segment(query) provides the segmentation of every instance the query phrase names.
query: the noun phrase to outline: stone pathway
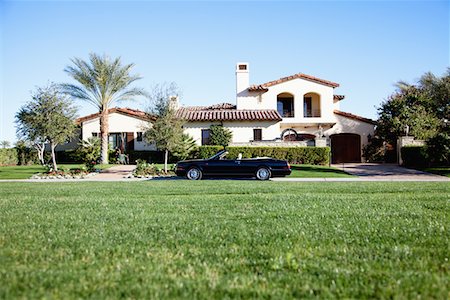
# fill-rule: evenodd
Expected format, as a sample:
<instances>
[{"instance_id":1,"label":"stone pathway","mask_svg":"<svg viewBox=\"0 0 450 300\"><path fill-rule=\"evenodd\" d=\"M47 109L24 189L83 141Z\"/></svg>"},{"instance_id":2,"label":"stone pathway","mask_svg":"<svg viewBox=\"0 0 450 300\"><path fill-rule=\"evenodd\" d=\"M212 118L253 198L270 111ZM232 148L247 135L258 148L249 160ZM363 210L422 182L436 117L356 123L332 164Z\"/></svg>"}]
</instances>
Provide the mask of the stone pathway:
<instances>
[{"instance_id":1,"label":"stone pathway","mask_svg":"<svg viewBox=\"0 0 450 300\"><path fill-rule=\"evenodd\" d=\"M90 180L106 181L125 180L130 180L123 177L125 176L132 172L136 167L136 165L117 165L119 166L114 166L110 168L103 170L98 174L89 179Z\"/></svg>"}]
</instances>

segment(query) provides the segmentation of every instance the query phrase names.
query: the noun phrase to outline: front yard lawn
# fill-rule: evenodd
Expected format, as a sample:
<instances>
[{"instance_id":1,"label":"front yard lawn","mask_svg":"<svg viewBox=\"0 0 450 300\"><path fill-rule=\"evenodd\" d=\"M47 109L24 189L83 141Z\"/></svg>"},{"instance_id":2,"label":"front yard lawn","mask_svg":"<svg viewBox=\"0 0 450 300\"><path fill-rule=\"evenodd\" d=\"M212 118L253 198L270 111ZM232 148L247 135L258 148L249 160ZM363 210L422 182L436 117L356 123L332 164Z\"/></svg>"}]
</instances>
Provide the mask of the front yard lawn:
<instances>
[{"instance_id":1,"label":"front yard lawn","mask_svg":"<svg viewBox=\"0 0 450 300\"><path fill-rule=\"evenodd\" d=\"M450 282L450 211L448 183L378 182L269 182L229 181L154 181L140 182L0 183L0 299L29 298L78 299L82 298L187 299L260 298L286 299L295 298L354 298L448 299Z\"/></svg>"},{"instance_id":2,"label":"front yard lawn","mask_svg":"<svg viewBox=\"0 0 450 300\"><path fill-rule=\"evenodd\" d=\"M292 172L289 178L339 178L352 177L356 177L336 168L332 167L325 166L309 165L291 165Z\"/></svg>"},{"instance_id":3,"label":"front yard lawn","mask_svg":"<svg viewBox=\"0 0 450 300\"><path fill-rule=\"evenodd\" d=\"M443 176L450 177L450 167L448 166L446 167L432 167L420 169L421 170L426 172L435 174Z\"/></svg>"},{"instance_id":4,"label":"front yard lawn","mask_svg":"<svg viewBox=\"0 0 450 300\"><path fill-rule=\"evenodd\" d=\"M29 179L33 175L37 173L41 173L46 171L46 168L40 165L32 165L28 166L0 166L0 179ZM84 164L58 164L58 168L68 170L72 168L80 168L84 167ZM110 164L106 165L99 164L101 165L96 166L100 169L105 169L114 166Z\"/></svg>"}]
</instances>

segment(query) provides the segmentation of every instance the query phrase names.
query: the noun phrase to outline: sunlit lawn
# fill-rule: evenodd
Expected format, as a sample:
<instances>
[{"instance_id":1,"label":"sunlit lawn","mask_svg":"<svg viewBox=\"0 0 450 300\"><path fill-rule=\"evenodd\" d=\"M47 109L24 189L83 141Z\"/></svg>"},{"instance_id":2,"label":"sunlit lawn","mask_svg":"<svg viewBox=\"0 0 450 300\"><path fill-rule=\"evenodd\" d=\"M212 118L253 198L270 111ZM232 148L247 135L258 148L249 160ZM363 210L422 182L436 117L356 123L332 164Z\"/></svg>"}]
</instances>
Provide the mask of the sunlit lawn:
<instances>
[{"instance_id":1,"label":"sunlit lawn","mask_svg":"<svg viewBox=\"0 0 450 300\"><path fill-rule=\"evenodd\" d=\"M0 299L115 299L119 298L142 299L204 299L255 298L280 299L303 298L348 299L448 299L450 282L450 211L448 183L377 182L319 183L301 182L213 181L179 181L38 183L0 183Z\"/></svg>"}]
</instances>

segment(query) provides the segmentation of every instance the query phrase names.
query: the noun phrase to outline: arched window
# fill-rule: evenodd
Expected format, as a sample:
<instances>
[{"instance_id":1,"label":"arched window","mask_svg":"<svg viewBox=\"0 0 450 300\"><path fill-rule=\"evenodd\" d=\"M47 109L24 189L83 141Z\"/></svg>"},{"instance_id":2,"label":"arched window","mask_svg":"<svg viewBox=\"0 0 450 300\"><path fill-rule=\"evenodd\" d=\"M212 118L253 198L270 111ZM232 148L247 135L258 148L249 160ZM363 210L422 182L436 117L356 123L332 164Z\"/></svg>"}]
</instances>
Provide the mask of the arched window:
<instances>
[{"instance_id":1,"label":"arched window","mask_svg":"<svg viewBox=\"0 0 450 300\"><path fill-rule=\"evenodd\" d=\"M316 93L308 93L303 96L304 111L304 116L305 118L316 117L321 117L321 102L320 95Z\"/></svg>"},{"instance_id":2,"label":"arched window","mask_svg":"<svg viewBox=\"0 0 450 300\"><path fill-rule=\"evenodd\" d=\"M292 94L288 93L282 93L278 95L277 96L277 110L280 115L284 118L289 117L294 117L294 97Z\"/></svg>"}]
</instances>

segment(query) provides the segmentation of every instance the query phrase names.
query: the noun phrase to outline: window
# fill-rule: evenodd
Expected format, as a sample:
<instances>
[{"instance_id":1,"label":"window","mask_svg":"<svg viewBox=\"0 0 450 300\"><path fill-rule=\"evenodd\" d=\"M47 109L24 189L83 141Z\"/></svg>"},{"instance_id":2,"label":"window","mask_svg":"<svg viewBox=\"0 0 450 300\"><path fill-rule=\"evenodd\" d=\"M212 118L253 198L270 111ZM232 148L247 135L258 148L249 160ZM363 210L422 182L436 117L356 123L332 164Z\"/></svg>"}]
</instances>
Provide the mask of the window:
<instances>
[{"instance_id":1,"label":"window","mask_svg":"<svg viewBox=\"0 0 450 300\"><path fill-rule=\"evenodd\" d=\"M305 118L314 117L321 117L321 104L320 95L315 93L308 93L304 95L303 100L304 116Z\"/></svg>"},{"instance_id":2,"label":"window","mask_svg":"<svg viewBox=\"0 0 450 300\"><path fill-rule=\"evenodd\" d=\"M210 143L210 130L208 129L202 129L202 145L209 145Z\"/></svg>"},{"instance_id":3,"label":"window","mask_svg":"<svg viewBox=\"0 0 450 300\"><path fill-rule=\"evenodd\" d=\"M312 97L304 97L304 117L312 117Z\"/></svg>"},{"instance_id":4,"label":"window","mask_svg":"<svg viewBox=\"0 0 450 300\"><path fill-rule=\"evenodd\" d=\"M277 96L277 110L279 114L283 117L294 117L294 96L288 93L282 93Z\"/></svg>"},{"instance_id":5,"label":"window","mask_svg":"<svg viewBox=\"0 0 450 300\"><path fill-rule=\"evenodd\" d=\"M94 132L92 132L92 137L98 137L98 133Z\"/></svg>"},{"instance_id":6,"label":"window","mask_svg":"<svg viewBox=\"0 0 450 300\"><path fill-rule=\"evenodd\" d=\"M253 129L253 140L256 141L261 141L262 139L262 129Z\"/></svg>"},{"instance_id":7,"label":"window","mask_svg":"<svg viewBox=\"0 0 450 300\"><path fill-rule=\"evenodd\" d=\"M141 132L137 132L137 140L136 138L137 142L142 142L143 140L143 133Z\"/></svg>"},{"instance_id":8,"label":"window","mask_svg":"<svg viewBox=\"0 0 450 300\"><path fill-rule=\"evenodd\" d=\"M240 64L239 66L239 70L247 70L247 65L243 64Z\"/></svg>"},{"instance_id":9,"label":"window","mask_svg":"<svg viewBox=\"0 0 450 300\"><path fill-rule=\"evenodd\" d=\"M122 153L126 151L126 145L125 141L126 137L126 132L125 135L121 133L110 133L108 138L109 140L109 145L110 149L115 149L117 148L121 150L122 152Z\"/></svg>"}]
</instances>

